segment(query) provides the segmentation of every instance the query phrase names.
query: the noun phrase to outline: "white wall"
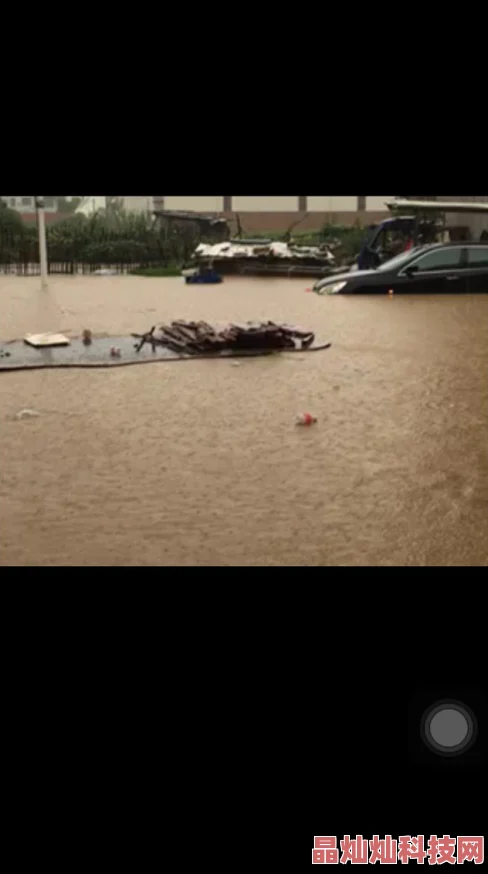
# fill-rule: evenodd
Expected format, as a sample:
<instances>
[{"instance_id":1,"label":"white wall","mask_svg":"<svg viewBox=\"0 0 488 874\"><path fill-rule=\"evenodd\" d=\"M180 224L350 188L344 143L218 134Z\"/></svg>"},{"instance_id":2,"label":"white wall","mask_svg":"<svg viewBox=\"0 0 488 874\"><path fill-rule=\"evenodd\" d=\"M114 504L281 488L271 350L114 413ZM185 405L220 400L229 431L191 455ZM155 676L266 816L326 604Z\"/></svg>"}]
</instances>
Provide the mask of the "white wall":
<instances>
[{"instance_id":1,"label":"white wall","mask_svg":"<svg viewBox=\"0 0 488 874\"><path fill-rule=\"evenodd\" d=\"M105 209L106 205L106 197L102 196L85 196L82 200L74 212L78 214L83 214L87 216L91 215L99 209Z\"/></svg>"},{"instance_id":2,"label":"white wall","mask_svg":"<svg viewBox=\"0 0 488 874\"><path fill-rule=\"evenodd\" d=\"M23 197L20 196L2 197L10 208L15 209L20 212L34 212L35 208L34 197L29 197L29 204L22 204ZM15 204L11 202L15 199Z\"/></svg>"},{"instance_id":3,"label":"white wall","mask_svg":"<svg viewBox=\"0 0 488 874\"><path fill-rule=\"evenodd\" d=\"M385 204L386 201L390 201L394 199L394 196L367 196L367 209L373 211L387 211L387 208Z\"/></svg>"},{"instance_id":4,"label":"white wall","mask_svg":"<svg viewBox=\"0 0 488 874\"><path fill-rule=\"evenodd\" d=\"M298 210L298 196L232 196L232 210L239 212L294 212ZM172 210L183 210L203 212L221 212L223 208L223 196L166 196L165 201L165 209ZM308 196L308 211L328 212L357 211L357 196L314 196ZM386 210L384 201L392 198L385 196L367 196L367 210Z\"/></svg>"},{"instance_id":5,"label":"white wall","mask_svg":"<svg viewBox=\"0 0 488 874\"><path fill-rule=\"evenodd\" d=\"M123 200L124 209L128 212L140 213L145 212L152 212L153 208L153 200L152 196L128 196L122 198Z\"/></svg>"},{"instance_id":6,"label":"white wall","mask_svg":"<svg viewBox=\"0 0 488 874\"><path fill-rule=\"evenodd\" d=\"M29 197L29 204L22 204L23 196L2 196L2 200L4 200L10 208L14 209L22 213L33 213L35 210L35 201L34 196ZM52 203L45 203L45 212L53 212L57 211L57 199L52 197ZM11 202L15 200L15 204Z\"/></svg>"},{"instance_id":7,"label":"white wall","mask_svg":"<svg viewBox=\"0 0 488 874\"><path fill-rule=\"evenodd\" d=\"M357 211L357 196L339 196L308 196L308 211L328 211L332 212L347 211ZM382 196L366 196L366 209L373 211L386 211L385 201L393 199L392 197Z\"/></svg>"},{"instance_id":8,"label":"white wall","mask_svg":"<svg viewBox=\"0 0 488 874\"><path fill-rule=\"evenodd\" d=\"M353 196L308 196L308 211L312 212L316 211L321 212L356 211L357 205L357 197Z\"/></svg>"},{"instance_id":9,"label":"white wall","mask_svg":"<svg viewBox=\"0 0 488 874\"><path fill-rule=\"evenodd\" d=\"M165 196L164 201L164 208L167 210L173 210L205 212L213 213L222 211L223 205L223 196Z\"/></svg>"},{"instance_id":10,"label":"white wall","mask_svg":"<svg viewBox=\"0 0 488 874\"><path fill-rule=\"evenodd\" d=\"M264 212L289 212L297 211L298 207L298 196L237 196L233 196L232 205L233 211Z\"/></svg>"},{"instance_id":11,"label":"white wall","mask_svg":"<svg viewBox=\"0 0 488 874\"><path fill-rule=\"evenodd\" d=\"M298 196L292 196L256 196L232 196L232 211L252 212L257 211L269 212L296 211L298 207ZM205 212L221 212L223 208L223 195L218 196L165 196L165 210L183 210Z\"/></svg>"}]
</instances>

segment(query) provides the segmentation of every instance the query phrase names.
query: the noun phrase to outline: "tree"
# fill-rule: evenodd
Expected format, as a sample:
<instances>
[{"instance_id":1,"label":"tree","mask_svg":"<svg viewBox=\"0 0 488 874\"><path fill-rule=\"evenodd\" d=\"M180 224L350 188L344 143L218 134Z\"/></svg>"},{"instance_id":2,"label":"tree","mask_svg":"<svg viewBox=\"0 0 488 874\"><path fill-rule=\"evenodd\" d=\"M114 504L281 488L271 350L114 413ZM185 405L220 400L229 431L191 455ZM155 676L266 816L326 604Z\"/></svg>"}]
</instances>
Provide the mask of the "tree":
<instances>
[{"instance_id":1,"label":"tree","mask_svg":"<svg viewBox=\"0 0 488 874\"><path fill-rule=\"evenodd\" d=\"M71 214L75 211L82 199L81 197L73 197L70 202L63 196L61 197L57 197L57 210L62 213Z\"/></svg>"},{"instance_id":2,"label":"tree","mask_svg":"<svg viewBox=\"0 0 488 874\"><path fill-rule=\"evenodd\" d=\"M11 232L16 232L18 236L24 231L24 224L20 215L17 211L10 208L7 205L4 201L0 199L0 205L1 209L0 216L1 216L0 223L0 233L5 232L7 229Z\"/></svg>"}]
</instances>

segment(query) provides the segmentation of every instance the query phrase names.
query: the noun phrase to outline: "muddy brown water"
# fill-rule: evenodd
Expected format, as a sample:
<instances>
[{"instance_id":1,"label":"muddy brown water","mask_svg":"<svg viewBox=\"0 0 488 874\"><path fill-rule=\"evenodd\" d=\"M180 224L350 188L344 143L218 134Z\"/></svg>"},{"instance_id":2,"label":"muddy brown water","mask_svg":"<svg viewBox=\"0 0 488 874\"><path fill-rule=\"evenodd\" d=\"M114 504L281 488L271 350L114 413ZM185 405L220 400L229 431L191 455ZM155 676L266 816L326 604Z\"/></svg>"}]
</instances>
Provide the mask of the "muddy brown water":
<instances>
[{"instance_id":1,"label":"muddy brown water","mask_svg":"<svg viewBox=\"0 0 488 874\"><path fill-rule=\"evenodd\" d=\"M29 332L58 330L78 335L84 328L113 334L148 329L153 323L179 317L217 321L269 318L311 327L319 339L333 341L330 351L243 360L238 368L230 361L184 361L109 370L52 370L0 374L0 565L487 565L488 553L488 297L321 297L303 292L310 280L228 278L221 286L185 286L181 279L112 278L52 278L48 291L40 291L38 278L4 277L0 279L0 339L11 339ZM295 427L295 416L309 411L320 421L310 428ZM39 411L40 416L18 421L14 415L24 407Z\"/></svg>"}]
</instances>

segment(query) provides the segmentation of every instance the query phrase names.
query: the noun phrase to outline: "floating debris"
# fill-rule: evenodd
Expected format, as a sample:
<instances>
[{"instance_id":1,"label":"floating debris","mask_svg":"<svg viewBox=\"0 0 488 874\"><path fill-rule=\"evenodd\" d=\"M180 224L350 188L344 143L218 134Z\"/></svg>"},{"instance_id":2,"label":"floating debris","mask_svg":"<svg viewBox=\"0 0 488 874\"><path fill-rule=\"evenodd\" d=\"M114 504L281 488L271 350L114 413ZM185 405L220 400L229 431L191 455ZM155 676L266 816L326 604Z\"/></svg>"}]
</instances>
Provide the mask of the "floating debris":
<instances>
[{"instance_id":1,"label":"floating debris","mask_svg":"<svg viewBox=\"0 0 488 874\"><path fill-rule=\"evenodd\" d=\"M64 334L50 332L49 333L35 334L26 334L24 338L25 343L36 348L44 348L69 345L70 341Z\"/></svg>"},{"instance_id":2,"label":"floating debris","mask_svg":"<svg viewBox=\"0 0 488 874\"><path fill-rule=\"evenodd\" d=\"M274 273L278 275L289 272L298 275L317 275L324 276L337 269L335 256L332 251L332 246L325 243L319 246L302 246L287 241L266 241L235 239L214 244L200 243L194 251L193 260L197 265L211 266L220 273L238 272L251 273Z\"/></svg>"},{"instance_id":3,"label":"floating debris","mask_svg":"<svg viewBox=\"0 0 488 874\"><path fill-rule=\"evenodd\" d=\"M249 322L242 324L229 324L211 325L204 322L188 322L180 320L153 327L145 333L125 335L94 335L92 343L88 346L81 335L72 339L70 345L56 349L35 349L20 341L12 341L9 350L11 357L0 357L0 372L51 367L109 367L124 365L196 358L226 358L242 361L247 357L267 356L269 363L273 364L279 353L292 353L300 361L309 352L316 352L330 348L331 343L317 343L313 332L305 328L271 322Z\"/></svg>"},{"instance_id":4,"label":"floating debris","mask_svg":"<svg viewBox=\"0 0 488 874\"><path fill-rule=\"evenodd\" d=\"M23 419L39 417L40 413L32 409L27 408L19 411L15 416L18 421Z\"/></svg>"},{"instance_id":5,"label":"floating debris","mask_svg":"<svg viewBox=\"0 0 488 874\"><path fill-rule=\"evenodd\" d=\"M307 426L317 423L317 418L313 416L309 413L303 413L298 416L296 420L296 425Z\"/></svg>"},{"instance_id":6,"label":"floating debris","mask_svg":"<svg viewBox=\"0 0 488 874\"><path fill-rule=\"evenodd\" d=\"M248 322L244 324L230 324L219 330L203 321L195 322L187 322L183 320L175 320L170 325L154 326L145 334L132 334L141 341L135 347L138 352L145 343L151 344L154 352L158 345L165 346L175 351L187 354L199 354L206 352L253 350L272 351L301 349L305 350L311 347L315 338L314 333L293 326L276 324L272 321L264 322ZM300 340L300 346L295 342Z\"/></svg>"}]
</instances>

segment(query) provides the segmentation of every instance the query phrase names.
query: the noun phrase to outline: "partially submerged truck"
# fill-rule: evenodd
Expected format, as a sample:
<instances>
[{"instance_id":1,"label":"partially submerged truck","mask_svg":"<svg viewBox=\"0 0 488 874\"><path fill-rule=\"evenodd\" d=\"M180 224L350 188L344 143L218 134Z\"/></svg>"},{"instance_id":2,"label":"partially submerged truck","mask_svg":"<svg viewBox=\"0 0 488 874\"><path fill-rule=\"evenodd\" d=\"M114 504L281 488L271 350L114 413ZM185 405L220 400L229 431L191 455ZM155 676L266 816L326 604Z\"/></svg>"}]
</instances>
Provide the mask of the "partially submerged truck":
<instances>
[{"instance_id":1,"label":"partially submerged truck","mask_svg":"<svg viewBox=\"0 0 488 874\"><path fill-rule=\"evenodd\" d=\"M357 267L361 270L375 268L389 259L410 247L437 242L462 241L482 241L488 238L488 202L440 201L411 200L398 198L385 204L393 215L378 224L370 226L357 260Z\"/></svg>"}]
</instances>

